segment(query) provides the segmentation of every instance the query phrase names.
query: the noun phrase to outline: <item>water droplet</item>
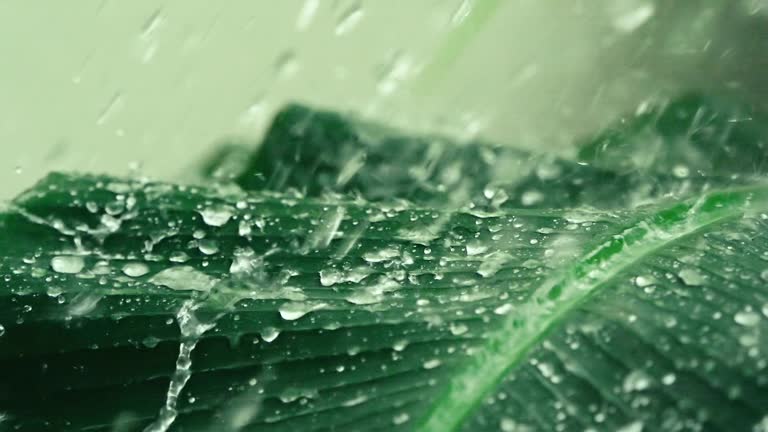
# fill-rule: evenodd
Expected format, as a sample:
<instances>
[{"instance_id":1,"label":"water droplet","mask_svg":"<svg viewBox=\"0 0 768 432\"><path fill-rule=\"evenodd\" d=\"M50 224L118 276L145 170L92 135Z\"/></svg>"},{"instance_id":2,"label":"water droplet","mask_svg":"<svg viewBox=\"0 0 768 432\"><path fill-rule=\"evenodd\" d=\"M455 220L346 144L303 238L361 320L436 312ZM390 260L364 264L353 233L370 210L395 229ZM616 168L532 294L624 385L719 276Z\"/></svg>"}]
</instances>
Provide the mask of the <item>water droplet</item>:
<instances>
[{"instance_id":1,"label":"water droplet","mask_svg":"<svg viewBox=\"0 0 768 432\"><path fill-rule=\"evenodd\" d=\"M274 66L277 74L280 78L288 79L294 76L299 69L299 65L296 54L292 51L285 51L276 58Z\"/></svg>"},{"instance_id":2,"label":"water droplet","mask_svg":"<svg viewBox=\"0 0 768 432\"><path fill-rule=\"evenodd\" d=\"M178 263L182 263L186 262L190 259L189 255L182 251L172 252L169 258L170 261L173 262Z\"/></svg>"},{"instance_id":3,"label":"water droplet","mask_svg":"<svg viewBox=\"0 0 768 432\"><path fill-rule=\"evenodd\" d=\"M0 326L0 337L1 337L5 334L6 330L5 328L1 323Z\"/></svg>"},{"instance_id":4,"label":"water droplet","mask_svg":"<svg viewBox=\"0 0 768 432\"><path fill-rule=\"evenodd\" d=\"M378 92L384 96L390 95L396 91L404 81L412 75L414 68L414 63L412 58L400 52L396 52L386 64L378 68L377 75L378 75L377 88Z\"/></svg>"},{"instance_id":5,"label":"water droplet","mask_svg":"<svg viewBox=\"0 0 768 432\"><path fill-rule=\"evenodd\" d=\"M318 393L317 389L309 389L291 388L287 388L280 393L278 397L284 403L288 403L293 402L301 398L314 398L318 397Z\"/></svg>"},{"instance_id":6,"label":"water droplet","mask_svg":"<svg viewBox=\"0 0 768 432\"><path fill-rule=\"evenodd\" d=\"M654 277L650 276L641 276L643 275L635 277L634 281L636 286L642 288L649 286L655 283Z\"/></svg>"},{"instance_id":7,"label":"water droplet","mask_svg":"<svg viewBox=\"0 0 768 432\"><path fill-rule=\"evenodd\" d=\"M51 266L54 271L59 273L68 274L75 274L79 273L83 270L85 263L82 257L74 256L55 256L51 261Z\"/></svg>"},{"instance_id":8,"label":"water droplet","mask_svg":"<svg viewBox=\"0 0 768 432\"><path fill-rule=\"evenodd\" d=\"M266 342L270 343L272 342L279 336L280 332L277 328L273 327L266 327L260 331L261 338Z\"/></svg>"},{"instance_id":9,"label":"water droplet","mask_svg":"<svg viewBox=\"0 0 768 432\"><path fill-rule=\"evenodd\" d=\"M530 190L526 191L522 194L521 201L522 205L527 206L532 206L542 202L545 197L543 193L537 190Z\"/></svg>"},{"instance_id":10,"label":"water droplet","mask_svg":"<svg viewBox=\"0 0 768 432\"><path fill-rule=\"evenodd\" d=\"M651 379L645 371L640 370L636 370L629 373L625 378L622 385L623 389L627 393L635 391L641 391L646 389L650 387L651 383Z\"/></svg>"},{"instance_id":11,"label":"water droplet","mask_svg":"<svg viewBox=\"0 0 768 432\"><path fill-rule=\"evenodd\" d=\"M662 383L665 385L672 385L676 380L676 375L673 373L667 373L669 374L665 374L662 378Z\"/></svg>"},{"instance_id":12,"label":"water droplet","mask_svg":"<svg viewBox=\"0 0 768 432\"><path fill-rule=\"evenodd\" d=\"M320 0L305 0L297 18L296 24L296 28L298 31L302 31L308 28L316 14L319 8L320 4Z\"/></svg>"},{"instance_id":13,"label":"water droplet","mask_svg":"<svg viewBox=\"0 0 768 432\"><path fill-rule=\"evenodd\" d=\"M125 275L135 278L143 276L149 273L149 268L146 264L140 263L128 263L123 266L122 271Z\"/></svg>"},{"instance_id":14,"label":"water droplet","mask_svg":"<svg viewBox=\"0 0 768 432\"><path fill-rule=\"evenodd\" d=\"M750 309L746 309L736 313L734 316L734 321L738 324L743 326L752 327L758 324L760 320L760 316L755 312Z\"/></svg>"},{"instance_id":15,"label":"water droplet","mask_svg":"<svg viewBox=\"0 0 768 432\"><path fill-rule=\"evenodd\" d=\"M346 401L342 403L342 406L346 407L350 407L362 404L368 400L368 397L365 395L361 395Z\"/></svg>"},{"instance_id":16,"label":"water droplet","mask_svg":"<svg viewBox=\"0 0 768 432\"><path fill-rule=\"evenodd\" d=\"M341 14L337 22L335 29L335 34L339 36L347 34L355 28L364 16L364 12L360 3L355 3Z\"/></svg>"},{"instance_id":17,"label":"water droplet","mask_svg":"<svg viewBox=\"0 0 768 432\"><path fill-rule=\"evenodd\" d=\"M309 313L323 308L328 305L324 303L298 302L285 302L279 307L278 311L281 317L285 320L292 321L300 318Z\"/></svg>"},{"instance_id":18,"label":"water droplet","mask_svg":"<svg viewBox=\"0 0 768 432\"><path fill-rule=\"evenodd\" d=\"M612 24L615 29L622 32L629 33L634 31L640 27L650 19L655 14L655 7L653 3L645 0L625 0L614 3L614 17Z\"/></svg>"},{"instance_id":19,"label":"water droplet","mask_svg":"<svg viewBox=\"0 0 768 432\"><path fill-rule=\"evenodd\" d=\"M73 316L83 316L88 314L94 310L102 298L102 295L94 293L83 293L81 292L71 301L68 309L68 313Z\"/></svg>"},{"instance_id":20,"label":"water droplet","mask_svg":"<svg viewBox=\"0 0 768 432\"><path fill-rule=\"evenodd\" d=\"M753 432L768 432L768 415L765 415L759 422L753 426L752 431Z\"/></svg>"},{"instance_id":21,"label":"water droplet","mask_svg":"<svg viewBox=\"0 0 768 432\"><path fill-rule=\"evenodd\" d=\"M154 284L167 287L171 289L178 290L210 291L218 282L218 279L209 276L190 266L176 266L164 270L153 276L149 281Z\"/></svg>"},{"instance_id":22,"label":"water droplet","mask_svg":"<svg viewBox=\"0 0 768 432\"><path fill-rule=\"evenodd\" d=\"M685 178L689 176L690 175L690 171L688 167L684 165L675 165L672 170L674 176L678 178Z\"/></svg>"},{"instance_id":23,"label":"water droplet","mask_svg":"<svg viewBox=\"0 0 768 432\"><path fill-rule=\"evenodd\" d=\"M474 0L461 0L456 10L452 14L450 22L452 26L457 26L461 25L472 12L474 5Z\"/></svg>"},{"instance_id":24,"label":"water droplet","mask_svg":"<svg viewBox=\"0 0 768 432\"><path fill-rule=\"evenodd\" d=\"M637 420L623 426L618 429L617 432L642 432L642 431L644 427L644 423L641 421Z\"/></svg>"},{"instance_id":25,"label":"water droplet","mask_svg":"<svg viewBox=\"0 0 768 432\"><path fill-rule=\"evenodd\" d=\"M468 331L468 327L464 324L458 323L451 323L450 328L451 333L456 336L461 335L467 332Z\"/></svg>"},{"instance_id":26,"label":"water droplet","mask_svg":"<svg viewBox=\"0 0 768 432\"><path fill-rule=\"evenodd\" d=\"M472 256L482 254L488 250L488 246L483 244L478 241L472 241L466 245L466 252L468 256Z\"/></svg>"},{"instance_id":27,"label":"water droplet","mask_svg":"<svg viewBox=\"0 0 768 432\"><path fill-rule=\"evenodd\" d=\"M49 285L46 291L47 295L54 298L58 297L63 293L63 289L59 286L53 285Z\"/></svg>"},{"instance_id":28,"label":"water droplet","mask_svg":"<svg viewBox=\"0 0 768 432\"><path fill-rule=\"evenodd\" d=\"M494 313L498 315L504 315L508 313L512 310L512 304L507 303L507 304L502 305L494 309Z\"/></svg>"},{"instance_id":29,"label":"water droplet","mask_svg":"<svg viewBox=\"0 0 768 432\"><path fill-rule=\"evenodd\" d=\"M391 260L400 256L400 251L394 247L390 247L371 252L367 252L363 255L363 259L370 263L375 263L387 261Z\"/></svg>"},{"instance_id":30,"label":"water droplet","mask_svg":"<svg viewBox=\"0 0 768 432\"><path fill-rule=\"evenodd\" d=\"M760 276L763 280L768 282L768 268L760 273Z\"/></svg>"},{"instance_id":31,"label":"water droplet","mask_svg":"<svg viewBox=\"0 0 768 432\"><path fill-rule=\"evenodd\" d=\"M348 282L359 283L372 273L374 271L368 267L361 266L345 271L334 269L333 268L321 270L319 273L321 285L326 286L331 286L340 283Z\"/></svg>"},{"instance_id":32,"label":"water droplet","mask_svg":"<svg viewBox=\"0 0 768 432\"><path fill-rule=\"evenodd\" d=\"M21 174L22 172L22 167L18 165L17 165L14 170L15 174Z\"/></svg>"},{"instance_id":33,"label":"water droplet","mask_svg":"<svg viewBox=\"0 0 768 432\"><path fill-rule=\"evenodd\" d=\"M705 278L698 270L687 268L680 271L678 275L683 282L684 283L689 286L702 286L705 282Z\"/></svg>"},{"instance_id":34,"label":"water droplet","mask_svg":"<svg viewBox=\"0 0 768 432\"><path fill-rule=\"evenodd\" d=\"M762 306L762 312L765 317L768 318L768 303L767 303Z\"/></svg>"},{"instance_id":35,"label":"water droplet","mask_svg":"<svg viewBox=\"0 0 768 432\"><path fill-rule=\"evenodd\" d=\"M398 352L402 351L406 348L408 344L408 340L398 340L400 341L396 341L393 345L393 350L398 351Z\"/></svg>"},{"instance_id":36,"label":"water droplet","mask_svg":"<svg viewBox=\"0 0 768 432\"><path fill-rule=\"evenodd\" d=\"M410 420L410 418L409 414L405 413L401 413L394 416L392 422L393 420L393 424L398 425L404 424Z\"/></svg>"},{"instance_id":37,"label":"water droplet","mask_svg":"<svg viewBox=\"0 0 768 432\"><path fill-rule=\"evenodd\" d=\"M123 98L121 93L116 93L107 105L102 111L97 120L97 125L104 125L108 121L111 116L122 108L123 104Z\"/></svg>"},{"instance_id":38,"label":"water droplet","mask_svg":"<svg viewBox=\"0 0 768 432\"><path fill-rule=\"evenodd\" d=\"M215 205L207 208L199 212L201 215L205 223L210 226L219 227L224 225L234 216L234 210L232 207L225 205Z\"/></svg>"},{"instance_id":39,"label":"water droplet","mask_svg":"<svg viewBox=\"0 0 768 432\"><path fill-rule=\"evenodd\" d=\"M495 275L498 271L502 269L506 263L510 261L513 258L511 256L505 253L495 252L485 257L484 257L483 261L477 271L478 274L485 278Z\"/></svg>"}]
</instances>

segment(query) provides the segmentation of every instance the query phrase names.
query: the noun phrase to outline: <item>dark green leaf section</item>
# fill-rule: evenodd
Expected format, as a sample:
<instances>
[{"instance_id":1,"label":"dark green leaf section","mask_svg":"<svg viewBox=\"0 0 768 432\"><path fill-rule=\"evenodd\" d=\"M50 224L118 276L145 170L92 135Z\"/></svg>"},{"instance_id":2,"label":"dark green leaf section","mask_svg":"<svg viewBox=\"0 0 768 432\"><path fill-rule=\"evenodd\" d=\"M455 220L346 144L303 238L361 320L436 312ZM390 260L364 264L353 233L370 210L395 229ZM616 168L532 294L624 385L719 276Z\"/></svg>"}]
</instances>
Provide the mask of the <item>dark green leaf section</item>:
<instances>
[{"instance_id":1,"label":"dark green leaf section","mask_svg":"<svg viewBox=\"0 0 768 432\"><path fill-rule=\"evenodd\" d=\"M191 377L182 389L172 430L451 430L461 424L467 430L625 429L630 430L749 430L765 420L768 312L765 188L710 194L700 199L633 214L529 210L506 213L451 212L350 201L299 199L286 194L244 193L98 177L55 174L13 202L2 218L1 305L0 369L14 372L0 378L0 409L9 427L27 430L141 430L155 419L166 398L183 335L179 329L180 310L190 301L197 305L192 318L214 326L203 334L191 354ZM182 268L175 278L160 277L165 271Z\"/></svg>"},{"instance_id":2,"label":"dark green leaf section","mask_svg":"<svg viewBox=\"0 0 768 432\"><path fill-rule=\"evenodd\" d=\"M695 93L688 93L670 101L642 107L637 113L623 117L600 134L584 143L578 155L580 160L591 165L622 173L643 173L653 177L671 174L681 178L722 178L731 182L768 172L768 115L753 108L726 99Z\"/></svg>"},{"instance_id":3,"label":"dark green leaf section","mask_svg":"<svg viewBox=\"0 0 768 432\"><path fill-rule=\"evenodd\" d=\"M471 205L477 208L561 208L587 205L600 208L629 208L655 201L662 197L685 198L718 186L749 183L766 169L766 131L759 121L759 113L694 94L681 96L666 104L644 108L640 114L629 116L585 144L579 155L580 163L553 157L539 156L508 147L475 142L460 144L441 137L417 137L336 113L292 104L277 115L261 146L253 155L246 169L236 181L246 190L278 190L294 189L313 197L328 192L356 193L370 200L402 198L426 205L439 207Z\"/></svg>"},{"instance_id":4,"label":"dark green leaf section","mask_svg":"<svg viewBox=\"0 0 768 432\"><path fill-rule=\"evenodd\" d=\"M546 208L572 206L587 201L606 206L615 199L617 190L627 190L628 179L618 177L607 170L591 168L549 157L538 157L513 148L473 142L461 145L442 137L414 136L333 112L312 109L299 105L291 105L277 115L261 146L253 155L250 163L237 182L246 190L284 190L291 188L311 196L316 196L328 192L355 193L373 201L400 198L437 207L460 206L471 203L479 207L494 208ZM583 194L585 184L601 185L588 197Z\"/></svg>"}]
</instances>

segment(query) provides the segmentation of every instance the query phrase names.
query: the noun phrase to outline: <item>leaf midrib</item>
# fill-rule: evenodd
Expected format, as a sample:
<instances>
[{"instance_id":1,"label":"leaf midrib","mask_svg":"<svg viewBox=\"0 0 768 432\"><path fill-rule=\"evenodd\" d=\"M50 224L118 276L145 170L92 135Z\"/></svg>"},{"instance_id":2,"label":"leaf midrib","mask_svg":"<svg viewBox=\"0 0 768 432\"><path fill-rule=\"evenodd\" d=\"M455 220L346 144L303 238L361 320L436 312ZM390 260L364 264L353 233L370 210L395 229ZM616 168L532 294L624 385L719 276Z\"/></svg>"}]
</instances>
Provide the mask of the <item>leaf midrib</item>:
<instances>
[{"instance_id":1,"label":"leaf midrib","mask_svg":"<svg viewBox=\"0 0 768 432\"><path fill-rule=\"evenodd\" d=\"M487 336L486 342L457 374L415 429L422 432L439 432L459 430L466 419L497 386L509 372L521 364L531 349L538 345L551 331L566 320L571 311L606 287L618 275L645 257L687 236L742 215L758 196L762 205L766 199L766 190L760 186L729 191L705 194L698 200L675 204L638 220L588 251L567 268L538 287L527 303L515 309L501 325ZM625 244L619 251L611 251L610 247L616 245L617 235L626 237L639 236L630 244ZM550 298L556 289L561 293L555 299ZM527 317L535 317L535 320L526 322Z\"/></svg>"}]
</instances>

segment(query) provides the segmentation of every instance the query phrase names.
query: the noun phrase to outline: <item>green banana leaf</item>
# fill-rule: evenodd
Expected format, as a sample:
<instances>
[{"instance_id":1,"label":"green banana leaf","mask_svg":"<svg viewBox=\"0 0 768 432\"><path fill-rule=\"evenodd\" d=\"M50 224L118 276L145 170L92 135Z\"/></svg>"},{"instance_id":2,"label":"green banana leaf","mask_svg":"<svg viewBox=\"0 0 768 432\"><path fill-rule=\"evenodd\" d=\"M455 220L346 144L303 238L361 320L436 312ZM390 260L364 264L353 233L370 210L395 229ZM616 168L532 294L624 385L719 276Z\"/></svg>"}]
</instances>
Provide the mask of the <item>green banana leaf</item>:
<instances>
[{"instance_id":1,"label":"green banana leaf","mask_svg":"<svg viewBox=\"0 0 768 432\"><path fill-rule=\"evenodd\" d=\"M442 177L397 177L376 177L388 160L366 156L365 164L340 184L337 164L302 172L320 143L300 133L285 155L269 155L275 167L290 174L271 175L264 155L279 121L251 161L261 169L244 171L239 180L245 189L168 184L90 175L52 174L7 205L0 215L0 397L0 430L109 431L154 430L203 431L376 431L698 430L757 431L768 428L768 186L753 177L732 183L729 168L699 176L703 181L679 193L647 194L638 179L622 185L614 199L641 193L650 204L623 208L589 199L607 186L589 181L573 184L555 181L538 185L541 194L555 196L551 210L538 203L514 208L498 202L489 206L448 198L462 181L472 194L496 180L489 169L514 152L496 146L441 144L434 167L459 163L457 184L441 190ZM530 189L531 169L505 185L508 195ZM348 135L323 137L326 152L342 156ZM575 168L595 169L619 179L637 175L638 170L618 170L560 162ZM401 174L425 160L402 156Z\"/></svg>"}]
</instances>

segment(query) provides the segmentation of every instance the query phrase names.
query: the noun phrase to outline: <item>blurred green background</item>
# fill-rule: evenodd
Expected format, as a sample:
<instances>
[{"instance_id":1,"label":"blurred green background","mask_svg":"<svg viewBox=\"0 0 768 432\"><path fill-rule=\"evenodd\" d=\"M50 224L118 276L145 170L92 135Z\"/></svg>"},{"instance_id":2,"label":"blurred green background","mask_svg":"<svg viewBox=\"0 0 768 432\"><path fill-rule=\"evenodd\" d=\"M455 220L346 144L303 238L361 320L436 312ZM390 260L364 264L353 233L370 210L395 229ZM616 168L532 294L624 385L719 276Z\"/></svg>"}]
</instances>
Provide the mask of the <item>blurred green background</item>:
<instances>
[{"instance_id":1,"label":"blurred green background","mask_svg":"<svg viewBox=\"0 0 768 432\"><path fill-rule=\"evenodd\" d=\"M346 111L351 110L413 130L435 130L465 138L478 135L510 145L568 154L574 140L644 102L691 87L735 94L755 104L763 104L768 93L768 3L764 0L389 0L229 0L214 2L198 0L74 0L0 0L0 199L8 199L52 169L147 175L159 179L178 178L199 158L226 137L241 137L256 142L275 110L291 99Z\"/></svg>"}]
</instances>

